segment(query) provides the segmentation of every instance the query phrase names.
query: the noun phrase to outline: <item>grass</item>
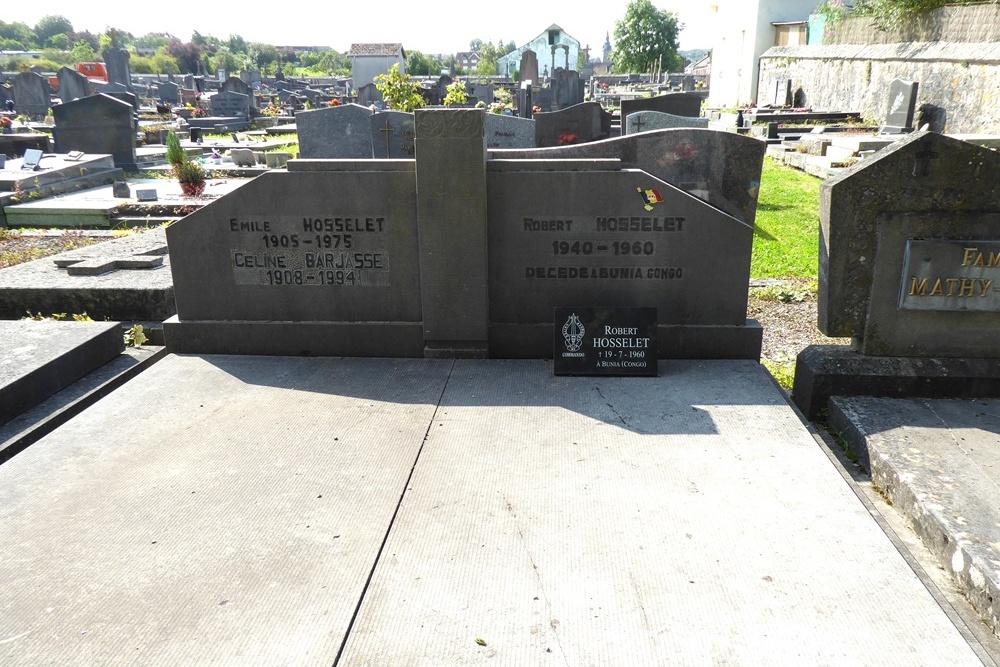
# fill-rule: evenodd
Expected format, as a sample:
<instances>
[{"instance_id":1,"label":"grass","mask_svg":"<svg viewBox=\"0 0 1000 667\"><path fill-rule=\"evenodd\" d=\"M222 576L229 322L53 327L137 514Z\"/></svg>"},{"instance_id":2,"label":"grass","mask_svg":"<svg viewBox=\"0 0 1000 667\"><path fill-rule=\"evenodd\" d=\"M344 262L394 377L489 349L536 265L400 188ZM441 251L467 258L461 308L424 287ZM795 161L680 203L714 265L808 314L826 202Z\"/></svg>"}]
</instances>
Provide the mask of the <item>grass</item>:
<instances>
[{"instance_id":1,"label":"grass","mask_svg":"<svg viewBox=\"0 0 1000 667\"><path fill-rule=\"evenodd\" d=\"M818 274L819 179L789 167L777 164L770 158L765 158L758 201L755 236L751 264L751 278L796 278L815 279Z\"/></svg>"}]
</instances>

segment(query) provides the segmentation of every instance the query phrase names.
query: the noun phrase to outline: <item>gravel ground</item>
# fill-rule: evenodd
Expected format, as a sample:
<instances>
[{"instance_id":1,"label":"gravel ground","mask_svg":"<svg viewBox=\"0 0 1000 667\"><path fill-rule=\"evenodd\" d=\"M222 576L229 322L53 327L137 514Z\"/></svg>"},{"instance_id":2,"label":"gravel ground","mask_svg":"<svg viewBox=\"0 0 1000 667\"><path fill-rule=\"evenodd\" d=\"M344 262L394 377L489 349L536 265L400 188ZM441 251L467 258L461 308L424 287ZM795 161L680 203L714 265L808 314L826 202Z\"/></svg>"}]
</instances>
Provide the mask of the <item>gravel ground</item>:
<instances>
[{"instance_id":1,"label":"gravel ground","mask_svg":"<svg viewBox=\"0 0 1000 667\"><path fill-rule=\"evenodd\" d=\"M831 339L823 335L816 327L817 318L815 286L806 280L762 280L752 282L748 307L748 317L757 320L764 327L762 361L786 388L794 369L795 356L805 347L812 344L848 344L850 339ZM25 234L0 230L0 268L107 240L109 233L103 232L98 235L78 231L68 232Z\"/></svg>"}]
</instances>

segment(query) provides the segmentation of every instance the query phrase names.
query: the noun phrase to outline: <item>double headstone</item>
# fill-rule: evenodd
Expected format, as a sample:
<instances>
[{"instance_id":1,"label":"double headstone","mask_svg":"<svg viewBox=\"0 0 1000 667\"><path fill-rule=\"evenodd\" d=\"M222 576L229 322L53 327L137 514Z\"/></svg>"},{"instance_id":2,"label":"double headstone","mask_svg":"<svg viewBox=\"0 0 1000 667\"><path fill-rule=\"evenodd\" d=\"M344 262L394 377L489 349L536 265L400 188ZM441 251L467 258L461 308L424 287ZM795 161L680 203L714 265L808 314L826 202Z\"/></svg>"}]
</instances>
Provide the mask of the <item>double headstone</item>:
<instances>
[{"instance_id":1,"label":"double headstone","mask_svg":"<svg viewBox=\"0 0 1000 667\"><path fill-rule=\"evenodd\" d=\"M210 98L211 110L213 116L226 117L233 117L245 120L250 119L250 96L240 93L228 91L223 91L215 94Z\"/></svg>"},{"instance_id":2,"label":"double headstone","mask_svg":"<svg viewBox=\"0 0 1000 667\"><path fill-rule=\"evenodd\" d=\"M238 77L229 77L220 84L220 92L232 92L247 96L248 101L248 107L251 115L255 115L256 110L254 92L251 86Z\"/></svg>"},{"instance_id":3,"label":"double headstone","mask_svg":"<svg viewBox=\"0 0 1000 667\"><path fill-rule=\"evenodd\" d=\"M590 142L611 137L611 115L597 102L584 102L559 111L533 115L536 131L534 144L538 147L548 147Z\"/></svg>"}]
</instances>

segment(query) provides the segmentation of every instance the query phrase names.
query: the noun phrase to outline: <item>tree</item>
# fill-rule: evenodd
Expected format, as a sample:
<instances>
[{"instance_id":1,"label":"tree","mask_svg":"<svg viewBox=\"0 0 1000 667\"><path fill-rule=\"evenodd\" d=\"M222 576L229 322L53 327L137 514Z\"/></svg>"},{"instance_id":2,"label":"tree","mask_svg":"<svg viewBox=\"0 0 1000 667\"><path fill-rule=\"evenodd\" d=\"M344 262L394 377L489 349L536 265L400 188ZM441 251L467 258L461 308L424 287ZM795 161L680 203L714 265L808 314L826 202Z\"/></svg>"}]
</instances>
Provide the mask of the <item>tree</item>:
<instances>
[{"instance_id":1,"label":"tree","mask_svg":"<svg viewBox=\"0 0 1000 667\"><path fill-rule=\"evenodd\" d=\"M424 100L419 93L419 84L411 79L408 74L400 73L398 63L392 65L387 74L380 74L374 77L374 83L389 108L400 111L412 111L424 105Z\"/></svg>"},{"instance_id":2,"label":"tree","mask_svg":"<svg viewBox=\"0 0 1000 667\"><path fill-rule=\"evenodd\" d=\"M38 44L43 45L48 43L50 39L56 35L63 34L68 35L73 33L73 27L71 22L66 18L60 15L48 15L39 20L34 29Z\"/></svg>"},{"instance_id":3,"label":"tree","mask_svg":"<svg viewBox=\"0 0 1000 667\"><path fill-rule=\"evenodd\" d=\"M92 62L97 60L96 53L88 41L81 39L74 43L70 53L70 55L75 63L84 62Z\"/></svg>"},{"instance_id":4,"label":"tree","mask_svg":"<svg viewBox=\"0 0 1000 667\"><path fill-rule=\"evenodd\" d=\"M173 58L177 63L181 73L197 73L202 51L200 47L192 43L183 43L178 39L174 39L166 46L166 54Z\"/></svg>"},{"instance_id":5,"label":"tree","mask_svg":"<svg viewBox=\"0 0 1000 667\"><path fill-rule=\"evenodd\" d=\"M433 66L431 58L419 51L410 51L407 53L406 66L406 71L415 76L426 76L439 73L433 70Z\"/></svg>"},{"instance_id":6,"label":"tree","mask_svg":"<svg viewBox=\"0 0 1000 667\"><path fill-rule=\"evenodd\" d=\"M278 57L277 49L272 45L256 42L252 42L247 47L247 53L250 60L259 70L264 71L266 66L277 61Z\"/></svg>"},{"instance_id":7,"label":"tree","mask_svg":"<svg viewBox=\"0 0 1000 667\"><path fill-rule=\"evenodd\" d=\"M680 66L682 61L678 55L678 34L682 26L672 12L657 9L650 0L633 0L626 8L625 16L616 22L614 32L615 48L612 57L614 71L618 73L635 72L650 72L660 68L664 71L676 71Z\"/></svg>"}]
</instances>

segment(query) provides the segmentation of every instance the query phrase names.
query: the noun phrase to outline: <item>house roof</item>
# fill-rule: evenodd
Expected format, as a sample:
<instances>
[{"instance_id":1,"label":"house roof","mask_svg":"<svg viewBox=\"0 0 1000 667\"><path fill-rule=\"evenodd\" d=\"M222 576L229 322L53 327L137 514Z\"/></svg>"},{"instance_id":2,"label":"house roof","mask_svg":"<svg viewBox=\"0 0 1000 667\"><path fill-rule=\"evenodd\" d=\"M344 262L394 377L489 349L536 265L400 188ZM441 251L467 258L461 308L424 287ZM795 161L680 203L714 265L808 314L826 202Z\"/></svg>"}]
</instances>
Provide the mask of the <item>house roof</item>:
<instances>
[{"instance_id":1,"label":"house roof","mask_svg":"<svg viewBox=\"0 0 1000 667\"><path fill-rule=\"evenodd\" d=\"M402 44L398 43L356 43L351 45L348 55L353 56L390 56L399 54L403 49Z\"/></svg>"}]
</instances>

